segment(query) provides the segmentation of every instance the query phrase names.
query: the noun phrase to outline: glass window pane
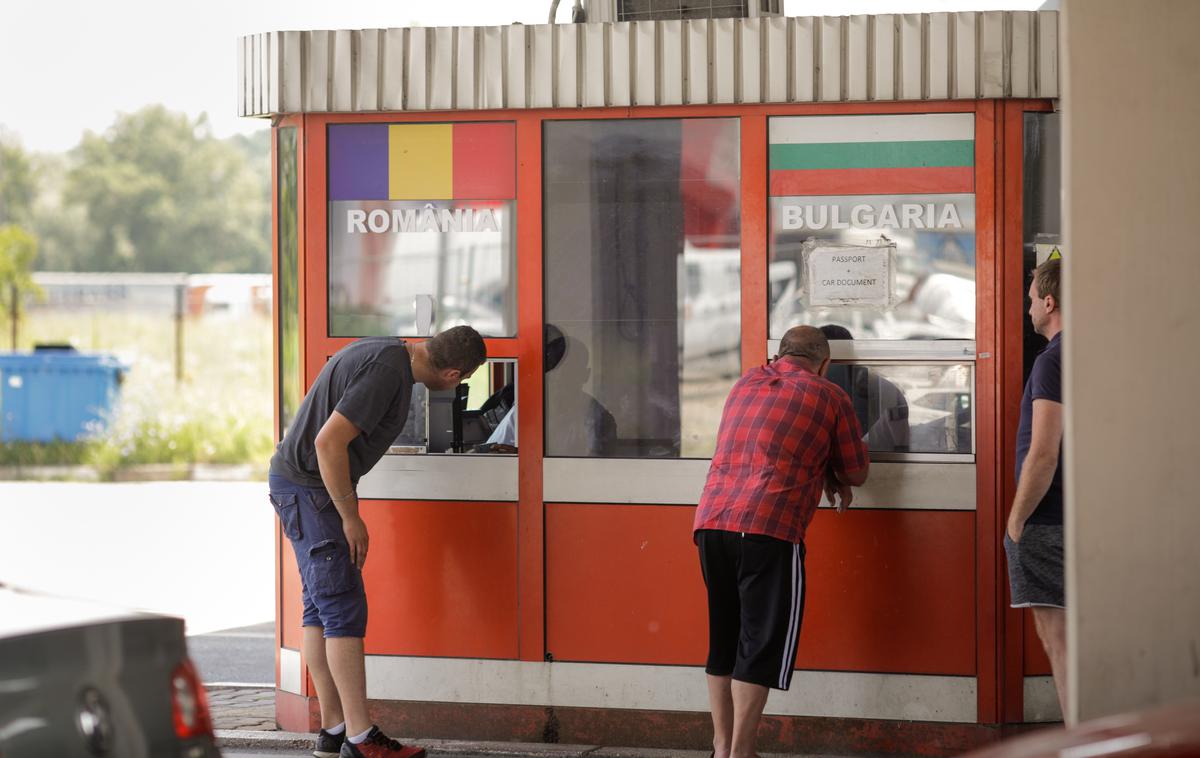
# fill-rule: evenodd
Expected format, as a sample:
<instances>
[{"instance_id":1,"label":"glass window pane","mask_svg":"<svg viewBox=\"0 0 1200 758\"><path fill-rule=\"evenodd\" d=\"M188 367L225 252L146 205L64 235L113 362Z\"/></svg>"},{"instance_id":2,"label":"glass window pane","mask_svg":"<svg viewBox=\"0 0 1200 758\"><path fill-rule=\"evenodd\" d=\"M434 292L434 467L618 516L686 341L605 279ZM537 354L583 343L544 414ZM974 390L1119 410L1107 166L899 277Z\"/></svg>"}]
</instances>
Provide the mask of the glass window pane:
<instances>
[{"instance_id":1,"label":"glass window pane","mask_svg":"<svg viewBox=\"0 0 1200 758\"><path fill-rule=\"evenodd\" d=\"M545 401L546 453L551 456L658 457L704 457L711 456L724 399L740 371L740 224L739 135L737 119L657 119L554 122L545 125L545 319L547 323Z\"/></svg>"},{"instance_id":2,"label":"glass window pane","mask_svg":"<svg viewBox=\"0 0 1200 758\"><path fill-rule=\"evenodd\" d=\"M510 337L516 335L515 174L515 131L512 122L437 124L346 124L329 126L329 332L331 336L401 335L425 336L459 324L470 324L486 337Z\"/></svg>"},{"instance_id":3,"label":"glass window pane","mask_svg":"<svg viewBox=\"0 0 1200 758\"><path fill-rule=\"evenodd\" d=\"M468 452L516 452L518 441L516 426L517 361L512 359L489 359L469 380L453 390L430 392L420 383L414 385L407 423L393 444L390 453L397 454ZM456 441L455 399L461 397L457 423L461 426L460 439Z\"/></svg>"},{"instance_id":4,"label":"glass window pane","mask_svg":"<svg viewBox=\"0 0 1200 758\"><path fill-rule=\"evenodd\" d=\"M1037 113L1024 113L1023 198L1023 280L1027 286L1031 279L1034 268L1055 255L1061 256L1063 243L1061 212L1061 121L1059 113ZM1023 316L1024 377L1027 381L1037 354L1046 346L1046 340L1034 330L1026 306Z\"/></svg>"},{"instance_id":5,"label":"glass window pane","mask_svg":"<svg viewBox=\"0 0 1200 758\"><path fill-rule=\"evenodd\" d=\"M300 363L299 294L297 134L295 126L277 129L277 186L278 210L277 251L279 335L279 432L280 439L291 422L302 399L302 380Z\"/></svg>"},{"instance_id":6,"label":"glass window pane","mask_svg":"<svg viewBox=\"0 0 1200 758\"><path fill-rule=\"evenodd\" d=\"M973 425L973 363L940 364L887 364L839 363L831 366L827 378L842 387L849 394L872 453L927 453L972 454L974 450Z\"/></svg>"},{"instance_id":7,"label":"glass window pane","mask_svg":"<svg viewBox=\"0 0 1200 758\"><path fill-rule=\"evenodd\" d=\"M836 324L848 328L856 339L894 340L975 339L975 254L974 143L973 114L915 114L878 116L780 117L769 119L771 224L769 276L770 338L780 339L789 327L799 324ZM803 244L808 240L866 246L889 240L896 245L885 280L892 282L887 305L867 304L880 295L864 286L861 304L821 305L822 282L807 280ZM842 282L871 282L853 265L847 265Z\"/></svg>"}]
</instances>

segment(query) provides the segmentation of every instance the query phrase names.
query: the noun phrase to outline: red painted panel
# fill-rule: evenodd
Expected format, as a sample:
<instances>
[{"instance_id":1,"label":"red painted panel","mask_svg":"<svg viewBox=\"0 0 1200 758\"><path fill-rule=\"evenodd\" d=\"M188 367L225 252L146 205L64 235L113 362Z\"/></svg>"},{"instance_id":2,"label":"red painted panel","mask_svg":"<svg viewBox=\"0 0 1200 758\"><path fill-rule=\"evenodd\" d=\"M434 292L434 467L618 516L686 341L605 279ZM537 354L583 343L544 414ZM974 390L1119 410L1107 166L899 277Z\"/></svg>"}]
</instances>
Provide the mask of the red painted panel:
<instances>
[{"instance_id":1,"label":"red painted panel","mask_svg":"<svg viewBox=\"0 0 1200 758\"><path fill-rule=\"evenodd\" d=\"M515 198L515 125L510 122L486 123L486 122L453 124L453 194L456 199L477 200L507 200Z\"/></svg>"},{"instance_id":2,"label":"red painted panel","mask_svg":"<svg viewBox=\"0 0 1200 758\"><path fill-rule=\"evenodd\" d=\"M706 604L697 554L691 536L694 508L683 506L647 506L546 504L546 600L547 648L557 660L679 664L703 664L707 650Z\"/></svg>"},{"instance_id":3,"label":"red painted panel","mask_svg":"<svg viewBox=\"0 0 1200 758\"><path fill-rule=\"evenodd\" d=\"M741 223L742 279L741 302L742 333L741 366L743 372L766 361L766 347L768 335L768 229L767 172L768 146L767 118L763 115L748 115L741 119L741 195Z\"/></svg>"},{"instance_id":4,"label":"red painted panel","mask_svg":"<svg viewBox=\"0 0 1200 758\"><path fill-rule=\"evenodd\" d=\"M281 624L281 640L284 647L299 650L302 646L302 634L301 625L303 608L302 597L302 587L294 551L290 542L280 534L280 546L279 550L280 560L279 573L280 579L279 592L282 615ZM281 529L276 522L276 530Z\"/></svg>"},{"instance_id":5,"label":"red painted panel","mask_svg":"<svg viewBox=\"0 0 1200 758\"><path fill-rule=\"evenodd\" d=\"M806 566L809 592L800 640L798 662L800 668L968 675L975 674L975 647L974 512L862 510L841 514L821 509L809 529Z\"/></svg>"},{"instance_id":6,"label":"red painted panel","mask_svg":"<svg viewBox=\"0 0 1200 758\"><path fill-rule=\"evenodd\" d=\"M798 662L800 668L972 675L975 671L974 513L953 512L863 510L841 515L822 510L810 529L807 567L809 588ZM706 651L706 607L697 556L691 540L692 508L669 506L583 505L547 504L547 646L558 660L702 665Z\"/></svg>"},{"instance_id":7,"label":"red painted panel","mask_svg":"<svg viewBox=\"0 0 1200 758\"><path fill-rule=\"evenodd\" d=\"M369 558L363 571L370 609L365 647L368 654L498 658L517 657L517 532L515 503L468 502L407 502L363 500L360 508L371 538Z\"/></svg>"},{"instance_id":8,"label":"red painted panel","mask_svg":"<svg viewBox=\"0 0 1200 758\"><path fill-rule=\"evenodd\" d=\"M518 307L518 405L521 409L518 419L519 457L518 555L519 597L519 659L526 661L541 661L545 654L544 575L544 517L542 491L543 439L543 375L542 248L542 123L535 116L523 115L518 118L517 134L519 167L517 191Z\"/></svg>"},{"instance_id":9,"label":"red painted panel","mask_svg":"<svg viewBox=\"0 0 1200 758\"><path fill-rule=\"evenodd\" d=\"M1000 514L998 503L999 488L995 468L997 461L997 376L1005 354L997 336L999 292L997 238L1002 204L997 204L997 139L996 135L997 117L993 101L978 103L975 130L976 201L977 297L977 353L992 355L976 362L976 441L977 485L976 534L977 556L977 675L978 681L977 718L984 723L998 723L1003 694L1000 608L997 596L1001 574L997 569Z\"/></svg>"},{"instance_id":10,"label":"red painted panel","mask_svg":"<svg viewBox=\"0 0 1200 758\"><path fill-rule=\"evenodd\" d=\"M974 192L975 166L951 167L890 168L786 170L770 171L770 193L774 196L885 194L959 193Z\"/></svg>"},{"instance_id":11,"label":"red painted panel","mask_svg":"<svg viewBox=\"0 0 1200 758\"><path fill-rule=\"evenodd\" d=\"M995 105L996 151L996 245L1001 263L997 275L999 351L998 388L995 400L998 422L994 433L999 441L994 475L997 480L998 502L996 510L994 546L1001 543L1015 490L1014 476L1016 435L1022 386L1022 318L1024 290L1022 279L1023 206L1021 199L1023 176L1022 114L1014 101L997 101ZM1007 584L1007 565L1003 550L999 549L995 560L1000 629L1002 644L998 648L1001 658L1003 721L1018 722L1024 719L1024 698L1023 665L1025 650L1023 627L1025 612L1008 607L1011 600Z\"/></svg>"}]
</instances>

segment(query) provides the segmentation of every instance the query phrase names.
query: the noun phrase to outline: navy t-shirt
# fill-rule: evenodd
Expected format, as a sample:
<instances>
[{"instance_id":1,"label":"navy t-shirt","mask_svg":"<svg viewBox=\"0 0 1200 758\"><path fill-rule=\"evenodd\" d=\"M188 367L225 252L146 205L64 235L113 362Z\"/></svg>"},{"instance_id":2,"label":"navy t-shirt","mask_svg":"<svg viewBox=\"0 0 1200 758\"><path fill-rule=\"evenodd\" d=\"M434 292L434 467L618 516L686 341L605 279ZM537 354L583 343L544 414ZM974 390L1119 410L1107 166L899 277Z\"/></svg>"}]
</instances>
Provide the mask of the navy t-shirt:
<instances>
[{"instance_id":1,"label":"navy t-shirt","mask_svg":"<svg viewBox=\"0 0 1200 758\"><path fill-rule=\"evenodd\" d=\"M1062 368L1060 331L1049 343L1036 358L1022 397L1016 451L1016 475L1018 483L1026 457L1031 445L1033 401L1041 399L1062 403L1061 381ZM1050 487L1030 517L1028 523L1063 525L1062 451L1060 442L1058 463Z\"/></svg>"},{"instance_id":2,"label":"navy t-shirt","mask_svg":"<svg viewBox=\"0 0 1200 758\"><path fill-rule=\"evenodd\" d=\"M315 437L335 409L362 432L348 446L351 481L355 483L379 461L402 430L406 422L414 382L409 355L404 342L396 337L371 337L357 340L338 351L325 365L302 402L293 421L270 462L270 474L280 475L297 484L315 487L323 486L316 455Z\"/></svg>"}]
</instances>

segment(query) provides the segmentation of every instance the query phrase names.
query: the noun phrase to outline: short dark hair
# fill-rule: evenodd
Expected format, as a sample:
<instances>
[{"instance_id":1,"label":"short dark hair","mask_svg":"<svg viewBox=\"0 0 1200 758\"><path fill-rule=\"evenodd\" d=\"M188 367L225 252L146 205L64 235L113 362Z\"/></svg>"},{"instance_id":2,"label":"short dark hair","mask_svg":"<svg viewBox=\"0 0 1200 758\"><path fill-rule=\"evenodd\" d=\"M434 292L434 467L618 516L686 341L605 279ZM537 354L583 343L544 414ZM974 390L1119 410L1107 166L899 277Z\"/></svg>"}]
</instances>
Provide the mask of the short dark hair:
<instances>
[{"instance_id":1,"label":"short dark hair","mask_svg":"<svg viewBox=\"0 0 1200 758\"><path fill-rule=\"evenodd\" d=\"M1057 306L1062 306L1060 283L1061 259L1052 259L1046 261L1035 269L1033 276L1036 286L1036 290L1039 298L1043 298L1049 295L1053 297Z\"/></svg>"},{"instance_id":2,"label":"short dark hair","mask_svg":"<svg viewBox=\"0 0 1200 758\"><path fill-rule=\"evenodd\" d=\"M548 372L556 368L563 358L566 351L566 339L562 331L556 326L552 324L544 324L544 358L543 371Z\"/></svg>"},{"instance_id":3,"label":"short dark hair","mask_svg":"<svg viewBox=\"0 0 1200 758\"><path fill-rule=\"evenodd\" d=\"M779 352L779 357L792 356L805 359L818 365L830 357L830 350L827 338L820 329L812 326L803 325L794 327L787 331L781 341Z\"/></svg>"},{"instance_id":4,"label":"short dark hair","mask_svg":"<svg viewBox=\"0 0 1200 758\"><path fill-rule=\"evenodd\" d=\"M828 324L820 327L820 331L824 334L827 340L853 340L853 335L848 329L842 326L834 324Z\"/></svg>"},{"instance_id":5,"label":"short dark hair","mask_svg":"<svg viewBox=\"0 0 1200 758\"><path fill-rule=\"evenodd\" d=\"M456 369L466 374L472 372L487 360L486 346L481 336L472 327L463 325L450 328L437 334L425 343L431 362L436 370Z\"/></svg>"}]
</instances>

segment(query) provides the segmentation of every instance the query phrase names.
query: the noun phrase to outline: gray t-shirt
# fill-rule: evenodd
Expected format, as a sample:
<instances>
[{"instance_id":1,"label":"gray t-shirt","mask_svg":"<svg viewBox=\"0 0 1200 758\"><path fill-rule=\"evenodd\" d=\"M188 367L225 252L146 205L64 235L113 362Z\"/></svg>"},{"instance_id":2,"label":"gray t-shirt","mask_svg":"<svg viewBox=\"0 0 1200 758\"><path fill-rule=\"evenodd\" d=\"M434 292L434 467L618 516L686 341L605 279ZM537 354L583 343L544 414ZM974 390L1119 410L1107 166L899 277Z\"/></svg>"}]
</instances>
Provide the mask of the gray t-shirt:
<instances>
[{"instance_id":1,"label":"gray t-shirt","mask_svg":"<svg viewBox=\"0 0 1200 758\"><path fill-rule=\"evenodd\" d=\"M325 365L302 402L293 421L270 461L270 473L282 476L297 484L317 487L322 486L315 446L315 437L335 409L357 427L361 432L348 446L351 479L355 483L379 461L405 425L414 382L409 355L403 340L393 337L370 337L357 340L338 351Z\"/></svg>"}]
</instances>

